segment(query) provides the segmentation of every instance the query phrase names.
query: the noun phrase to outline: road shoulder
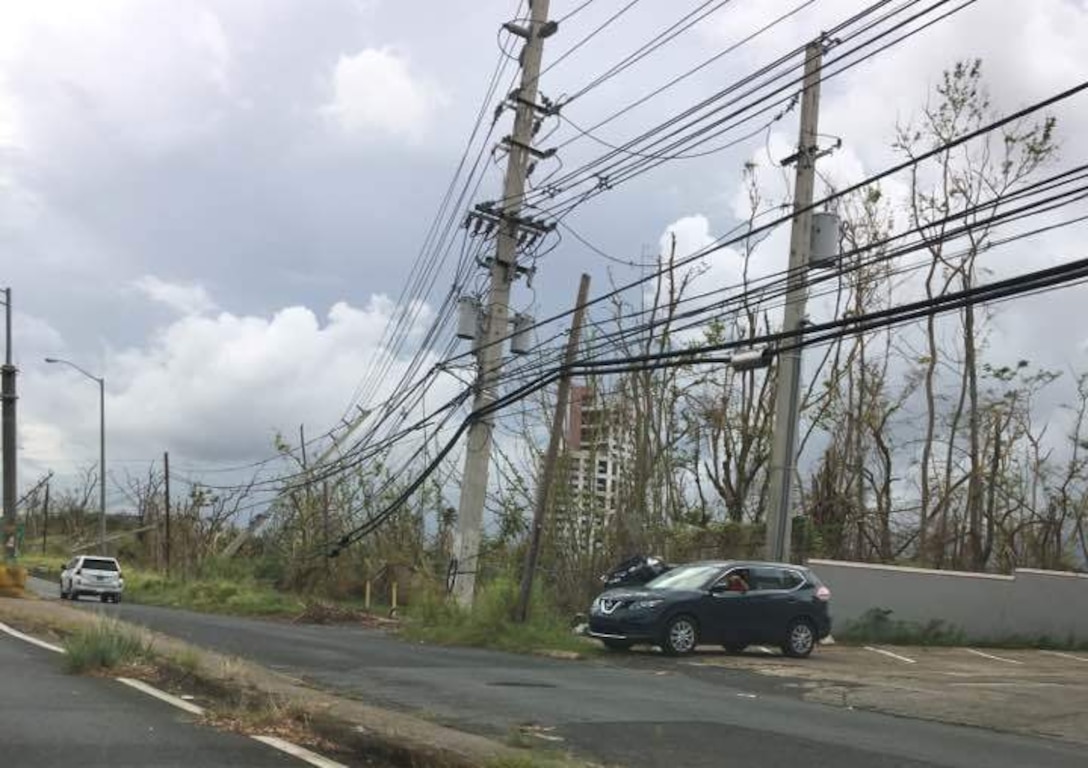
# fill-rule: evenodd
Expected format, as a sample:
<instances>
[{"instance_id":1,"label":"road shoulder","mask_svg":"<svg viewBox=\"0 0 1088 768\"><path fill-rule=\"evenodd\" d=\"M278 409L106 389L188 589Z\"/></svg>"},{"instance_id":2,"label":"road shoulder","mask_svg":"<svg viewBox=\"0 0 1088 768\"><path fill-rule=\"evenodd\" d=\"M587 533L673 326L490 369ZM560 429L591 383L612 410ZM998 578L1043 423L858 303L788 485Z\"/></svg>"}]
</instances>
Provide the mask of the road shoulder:
<instances>
[{"instance_id":1,"label":"road shoulder","mask_svg":"<svg viewBox=\"0 0 1088 768\"><path fill-rule=\"evenodd\" d=\"M315 732L343 747L364 754L375 755L399 764L479 767L509 761L526 761L531 754L490 739L432 723L400 712L394 712L311 688L298 681L245 660L206 650L156 632L130 625L147 638L156 654L174 658L198 657L202 677L210 684L244 690L305 711ZM58 642L66 633L99 620L94 615L54 601L0 599L0 620L47 641Z\"/></svg>"}]
</instances>

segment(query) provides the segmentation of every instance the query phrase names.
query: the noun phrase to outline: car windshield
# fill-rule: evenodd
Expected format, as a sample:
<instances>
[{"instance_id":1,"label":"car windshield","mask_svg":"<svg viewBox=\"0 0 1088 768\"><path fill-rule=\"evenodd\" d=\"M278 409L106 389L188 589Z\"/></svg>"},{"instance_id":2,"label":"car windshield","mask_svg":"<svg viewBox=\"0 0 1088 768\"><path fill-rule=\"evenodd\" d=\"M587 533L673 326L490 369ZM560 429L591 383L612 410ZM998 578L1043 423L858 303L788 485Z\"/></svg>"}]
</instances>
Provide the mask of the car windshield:
<instances>
[{"instance_id":1,"label":"car windshield","mask_svg":"<svg viewBox=\"0 0 1088 768\"><path fill-rule=\"evenodd\" d=\"M83 561L82 567L89 570L106 571L115 572L119 570L117 563L111 560L101 559L94 559L88 558Z\"/></svg>"},{"instance_id":2,"label":"car windshield","mask_svg":"<svg viewBox=\"0 0 1088 768\"><path fill-rule=\"evenodd\" d=\"M702 588L720 573L723 568L713 565L694 565L675 568L651 581L645 586L649 589L660 590L690 590Z\"/></svg>"}]
</instances>

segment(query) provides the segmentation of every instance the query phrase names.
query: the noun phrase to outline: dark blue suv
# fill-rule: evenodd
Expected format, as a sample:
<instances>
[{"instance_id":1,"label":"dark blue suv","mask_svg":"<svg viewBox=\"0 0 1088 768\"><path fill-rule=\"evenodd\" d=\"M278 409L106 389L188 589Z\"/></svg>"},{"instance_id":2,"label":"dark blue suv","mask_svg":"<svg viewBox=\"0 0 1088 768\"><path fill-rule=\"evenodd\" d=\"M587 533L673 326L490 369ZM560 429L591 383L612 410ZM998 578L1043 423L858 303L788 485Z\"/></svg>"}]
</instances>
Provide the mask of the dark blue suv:
<instances>
[{"instance_id":1,"label":"dark blue suv","mask_svg":"<svg viewBox=\"0 0 1088 768\"><path fill-rule=\"evenodd\" d=\"M808 657L819 640L831 634L830 592L808 568L783 563L736 561L708 561L679 566L641 587L610 589L596 598L590 610L589 633L610 649L625 650L638 643L658 645L671 656L691 653L700 644L718 644L735 653L752 644L778 645L787 656Z\"/></svg>"}]
</instances>

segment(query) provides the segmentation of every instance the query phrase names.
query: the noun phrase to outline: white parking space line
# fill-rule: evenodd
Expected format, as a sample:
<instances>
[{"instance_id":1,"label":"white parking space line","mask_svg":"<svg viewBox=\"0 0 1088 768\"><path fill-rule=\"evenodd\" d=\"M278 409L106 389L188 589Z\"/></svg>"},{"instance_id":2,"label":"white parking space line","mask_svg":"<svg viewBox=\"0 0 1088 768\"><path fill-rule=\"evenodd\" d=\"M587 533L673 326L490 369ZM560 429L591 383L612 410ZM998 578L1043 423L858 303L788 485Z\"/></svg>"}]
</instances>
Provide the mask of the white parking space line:
<instances>
[{"instance_id":1,"label":"white parking space line","mask_svg":"<svg viewBox=\"0 0 1088 768\"><path fill-rule=\"evenodd\" d=\"M142 681L118 676L117 680L122 683L172 705L189 713L200 716L205 712L204 708L175 696L152 686Z\"/></svg>"},{"instance_id":2,"label":"white parking space line","mask_svg":"<svg viewBox=\"0 0 1088 768\"><path fill-rule=\"evenodd\" d=\"M917 660L889 651L870 646L864 646L865 650L886 656L905 663L913 664L917 663Z\"/></svg>"},{"instance_id":3,"label":"white parking space line","mask_svg":"<svg viewBox=\"0 0 1088 768\"><path fill-rule=\"evenodd\" d=\"M1033 688L1068 687L1063 683L1058 683L1035 681L995 681L991 682L975 682L951 683L950 687L1016 687Z\"/></svg>"},{"instance_id":4,"label":"white parking space line","mask_svg":"<svg viewBox=\"0 0 1088 768\"><path fill-rule=\"evenodd\" d=\"M318 768L348 768L343 764L336 762L295 744L273 736L254 735L252 738L278 750L282 751Z\"/></svg>"},{"instance_id":5,"label":"white parking space line","mask_svg":"<svg viewBox=\"0 0 1088 768\"><path fill-rule=\"evenodd\" d=\"M761 646L755 646L755 650L759 651L766 655L775 655L773 650L765 646L759 645Z\"/></svg>"},{"instance_id":6,"label":"white parking space line","mask_svg":"<svg viewBox=\"0 0 1088 768\"><path fill-rule=\"evenodd\" d=\"M1088 663L1088 657L1077 656L1077 655L1055 651L1041 650L1040 653L1080 662L1084 663Z\"/></svg>"},{"instance_id":7,"label":"white parking space line","mask_svg":"<svg viewBox=\"0 0 1088 768\"><path fill-rule=\"evenodd\" d=\"M23 633L1 622L0 623L0 630L11 636L47 650L57 653L66 653L63 648L38 639Z\"/></svg>"},{"instance_id":8,"label":"white parking space line","mask_svg":"<svg viewBox=\"0 0 1088 768\"><path fill-rule=\"evenodd\" d=\"M1024 663L1018 660L999 656L968 648L964 648L963 650L974 655L992 660L1000 661L1005 663L1021 665Z\"/></svg>"}]
</instances>

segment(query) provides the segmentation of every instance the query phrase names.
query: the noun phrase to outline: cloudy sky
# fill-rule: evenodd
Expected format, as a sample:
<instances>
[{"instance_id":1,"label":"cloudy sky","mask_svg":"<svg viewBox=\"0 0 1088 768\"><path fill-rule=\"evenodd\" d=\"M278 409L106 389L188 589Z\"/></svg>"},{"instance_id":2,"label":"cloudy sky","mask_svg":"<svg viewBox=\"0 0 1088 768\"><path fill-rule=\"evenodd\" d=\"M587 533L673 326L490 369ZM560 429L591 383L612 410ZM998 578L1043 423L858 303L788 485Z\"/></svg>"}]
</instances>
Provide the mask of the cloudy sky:
<instances>
[{"instance_id":1,"label":"cloudy sky","mask_svg":"<svg viewBox=\"0 0 1088 768\"><path fill-rule=\"evenodd\" d=\"M118 467L139 466L170 450L181 467L216 467L267 456L276 430L325 429L337 420L362 378L462 150L499 54L499 25L515 16L515 0L0 0L0 282L15 290L22 487L50 468L63 477L96 459L97 417L94 385L68 370L43 364L44 356L68 358L106 379L110 451ZM1024 105L1088 77L1088 4L1085 0L983 1L825 85L820 129L845 145L820 167L838 183L862 178L893 161L888 147L896 122L910 119L955 58L982 57L997 111ZM868 4L862 0L733 0L693 29L570 106L567 116L580 126L593 123L739 40L789 8L805 7L784 23L598 132L603 140L619 143L814 36ZM797 132L794 112L755 139L713 156L670 163L581 207L567 222L598 248L631 261L653 256L671 226L687 251L735 226L743 207L739 171L747 159L759 163L771 194L782 194L780 173L768 161L787 154ZM702 2L643 0L543 75L541 88L554 98L574 91ZM1055 366L1083 366L1083 333L1073 319L1086 294L1076 288L1056 298L1024 301L998 318L999 341L1012 351ZM542 262L531 292L518 283L513 306L547 315L570 304L580 270L591 273L598 291L631 273L568 238ZM546 66L623 7L622 0L595 0L547 41ZM1064 164L1088 156L1088 106L1082 98L1057 107ZM1002 255L995 271L1075 257L1080 236L1068 233L1030 251ZM602 146L581 138L560 153L568 168L603 151ZM784 231L762 250L768 273L785 266ZM496 164L486 175L477 200L498 197L502 177ZM726 253L709 265L714 279L728 283L736 272ZM572 11L582 0L553 0L553 19ZM554 145L578 135L562 124L548 140Z\"/></svg>"}]
</instances>

